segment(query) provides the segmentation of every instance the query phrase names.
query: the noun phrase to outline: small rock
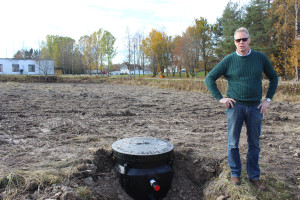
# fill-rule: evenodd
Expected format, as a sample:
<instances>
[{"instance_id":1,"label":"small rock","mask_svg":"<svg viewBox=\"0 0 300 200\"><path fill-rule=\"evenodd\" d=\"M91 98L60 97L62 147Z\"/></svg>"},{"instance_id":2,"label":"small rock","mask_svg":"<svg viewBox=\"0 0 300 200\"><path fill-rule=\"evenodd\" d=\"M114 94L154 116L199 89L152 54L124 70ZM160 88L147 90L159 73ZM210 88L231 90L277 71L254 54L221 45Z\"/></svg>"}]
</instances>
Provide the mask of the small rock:
<instances>
[{"instance_id":1,"label":"small rock","mask_svg":"<svg viewBox=\"0 0 300 200\"><path fill-rule=\"evenodd\" d=\"M18 140L12 140L12 143L16 145L17 145L21 142Z\"/></svg>"},{"instance_id":2,"label":"small rock","mask_svg":"<svg viewBox=\"0 0 300 200\"><path fill-rule=\"evenodd\" d=\"M209 166L203 166L204 170L208 172L213 173L216 171L215 169Z\"/></svg>"},{"instance_id":3,"label":"small rock","mask_svg":"<svg viewBox=\"0 0 300 200\"><path fill-rule=\"evenodd\" d=\"M56 199L60 197L62 193L63 192L58 192L52 197Z\"/></svg>"},{"instance_id":4,"label":"small rock","mask_svg":"<svg viewBox=\"0 0 300 200\"><path fill-rule=\"evenodd\" d=\"M26 189L28 191L34 191L38 189L38 183L36 182L29 182L31 183L27 184Z\"/></svg>"},{"instance_id":5,"label":"small rock","mask_svg":"<svg viewBox=\"0 0 300 200\"><path fill-rule=\"evenodd\" d=\"M195 164L199 162L199 160L197 159L193 161L193 164Z\"/></svg>"},{"instance_id":6,"label":"small rock","mask_svg":"<svg viewBox=\"0 0 300 200\"><path fill-rule=\"evenodd\" d=\"M300 156L298 152L294 154L293 153L293 157L300 157Z\"/></svg>"},{"instance_id":7,"label":"small rock","mask_svg":"<svg viewBox=\"0 0 300 200\"><path fill-rule=\"evenodd\" d=\"M88 169L88 165L86 164L81 164L76 168L80 171L84 171Z\"/></svg>"},{"instance_id":8,"label":"small rock","mask_svg":"<svg viewBox=\"0 0 300 200\"><path fill-rule=\"evenodd\" d=\"M60 199L63 200L79 200L82 199L78 197L75 193L71 192L67 192L63 194Z\"/></svg>"},{"instance_id":9,"label":"small rock","mask_svg":"<svg viewBox=\"0 0 300 200\"><path fill-rule=\"evenodd\" d=\"M91 187L95 186L95 183L91 177L88 177L84 179L84 181L86 185Z\"/></svg>"},{"instance_id":10,"label":"small rock","mask_svg":"<svg viewBox=\"0 0 300 200\"><path fill-rule=\"evenodd\" d=\"M268 138L264 135L261 135L260 138L261 139L265 139Z\"/></svg>"},{"instance_id":11,"label":"small rock","mask_svg":"<svg viewBox=\"0 0 300 200\"><path fill-rule=\"evenodd\" d=\"M62 186L61 189L64 193L65 192L69 191L69 188L66 186Z\"/></svg>"},{"instance_id":12,"label":"small rock","mask_svg":"<svg viewBox=\"0 0 300 200\"><path fill-rule=\"evenodd\" d=\"M216 199L217 200L225 200L226 199L225 196L221 196Z\"/></svg>"},{"instance_id":13,"label":"small rock","mask_svg":"<svg viewBox=\"0 0 300 200\"><path fill-rule=\"evenodd\" d=\"M95 164L89 164L88 167L89 171L90 169L92 173L95 173L97 169L97 165L96 167Z\"/></svg>"}]
</instances>

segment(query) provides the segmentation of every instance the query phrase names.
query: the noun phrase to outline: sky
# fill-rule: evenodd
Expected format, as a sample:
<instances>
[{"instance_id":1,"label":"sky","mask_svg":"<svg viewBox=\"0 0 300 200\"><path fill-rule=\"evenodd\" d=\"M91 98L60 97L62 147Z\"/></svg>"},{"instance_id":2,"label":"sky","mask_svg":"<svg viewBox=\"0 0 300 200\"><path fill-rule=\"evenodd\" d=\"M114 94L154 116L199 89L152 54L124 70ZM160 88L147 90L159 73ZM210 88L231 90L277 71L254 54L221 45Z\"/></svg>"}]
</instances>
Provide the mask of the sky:
<instances>
[{"instance_id":1,"label":"sky","mask_svg":"<svg viewBox=\"0 0 300 200\"><path fill-rule=\"evenodd\" d=\"M0 5L1 10L0 15L1 32L0 30L0 58L12 58L17 51L23 49L39 49L41 42L46 40L46 35L54 35L70 37L78 42L79 38L85 35L89 35L101 28L108 31L117 38L115 45L118 53L113 62L116 63L121 63L125 61L125 56L122 52L125 48L125 39L127 34L133 35L137 32L141 33L147 36L152 29L163 31L170 36L181 35L186 30L188 26L193 25L195 19L202 17L206 18L210 24L215 23L217 18L221 17L225 8L229 0L25 0L1 0ZM242 5L250 0L230 0L233 2L238 2Z\"/></svg>"}]
</instances>

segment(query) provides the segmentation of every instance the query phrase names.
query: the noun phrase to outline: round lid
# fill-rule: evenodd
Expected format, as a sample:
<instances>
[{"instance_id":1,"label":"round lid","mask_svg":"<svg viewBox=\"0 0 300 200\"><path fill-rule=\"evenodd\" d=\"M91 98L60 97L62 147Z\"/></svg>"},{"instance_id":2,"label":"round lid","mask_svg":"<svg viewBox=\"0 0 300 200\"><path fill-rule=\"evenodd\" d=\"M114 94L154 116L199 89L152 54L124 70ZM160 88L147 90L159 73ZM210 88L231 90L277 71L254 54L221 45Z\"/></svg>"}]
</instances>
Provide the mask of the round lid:
<instances>
[{"instance_id":1,"label":"round lid","mask_svg":"<svg viewBox=\"0 0 300 200\"><path fill-rule=\"evenodd\" d=\"M155 138L147 137L134 137L130 138L127 138L119 140L113 143L112 146L113 150L117 152L122 154L146 156L144 155L156 155L163 154L169 152L173 150L173 145L169 142L165 140Z\"/></svg>"}]
</instances>

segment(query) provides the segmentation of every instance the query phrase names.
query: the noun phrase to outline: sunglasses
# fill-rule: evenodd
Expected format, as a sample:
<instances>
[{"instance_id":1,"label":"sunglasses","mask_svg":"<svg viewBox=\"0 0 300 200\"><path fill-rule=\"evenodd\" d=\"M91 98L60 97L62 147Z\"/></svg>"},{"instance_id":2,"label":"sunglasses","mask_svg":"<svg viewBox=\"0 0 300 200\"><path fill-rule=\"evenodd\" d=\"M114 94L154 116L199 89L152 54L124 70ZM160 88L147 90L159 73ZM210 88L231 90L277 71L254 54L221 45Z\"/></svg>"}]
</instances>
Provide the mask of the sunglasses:
<instances>
[{"instance_id":1,"label":"sunglasses","mask_svg":"<svg viewBox=\"0 0 300 200\"><path fill-rule=\"evenodd\" d=\"M249 39L247 38L243 38L239 39L234 40L238 43L241 41L245 42Z\"/></svg>"}]
</instances>

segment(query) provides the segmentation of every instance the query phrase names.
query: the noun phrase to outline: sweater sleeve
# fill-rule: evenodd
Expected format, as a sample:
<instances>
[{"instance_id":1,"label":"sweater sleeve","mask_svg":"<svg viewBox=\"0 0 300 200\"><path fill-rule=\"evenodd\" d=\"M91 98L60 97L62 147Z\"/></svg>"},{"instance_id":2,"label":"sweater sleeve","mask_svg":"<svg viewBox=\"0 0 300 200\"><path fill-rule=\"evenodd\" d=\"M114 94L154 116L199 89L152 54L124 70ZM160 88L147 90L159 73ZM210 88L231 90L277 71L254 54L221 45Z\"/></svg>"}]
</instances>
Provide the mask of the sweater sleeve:
<instances>
[{"instance_id":1,"label":"sweater sleeve","mask_svg":"<svg viewBox=\"0 0 300 200\"><path fill-rule=\"evenodd\" d=\"M268 77L269 81L269 85L268 90L266 96L266 98L268 98L272 99L276 91L278 84L278 77L276 72L273 67L268 58L264 55L265 56L264 71L265 75Z\"/></svg>"},{"instance_id":2,"label":"sweater sleeve","mask_svg":"<svg viewBox=\"0 0 300 200\"><path fill-rule=\"evenodd\" d=\"M226 56L222 61L217 64L209 73L206 77L205 79L205 83L208 89L212 95L214 97L218 100L222 99L223 97L217 86L216 81L220 76L224 75L227 69L227 61Z\"/></svg>"}]
</instances>

